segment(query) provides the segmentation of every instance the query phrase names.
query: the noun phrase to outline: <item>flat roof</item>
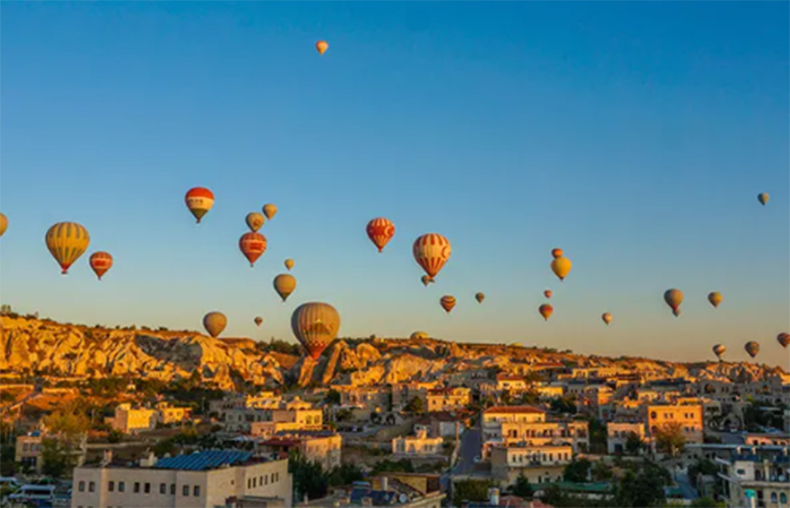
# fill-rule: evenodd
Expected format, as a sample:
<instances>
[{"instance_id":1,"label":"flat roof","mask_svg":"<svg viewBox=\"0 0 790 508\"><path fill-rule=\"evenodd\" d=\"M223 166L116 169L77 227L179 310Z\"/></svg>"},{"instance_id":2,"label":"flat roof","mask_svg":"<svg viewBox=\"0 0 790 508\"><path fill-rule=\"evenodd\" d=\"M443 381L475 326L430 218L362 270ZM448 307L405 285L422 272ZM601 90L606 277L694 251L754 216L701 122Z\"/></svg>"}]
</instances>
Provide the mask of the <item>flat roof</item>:
<instances>
[{"instance_id":1,"label":"flat roof","mask_svg":"<svg viewBox=\"0 0 790 508\"><path fill-rule=\"evenodd\" d=\"M200 471L214 469L224 466L238 465L248 461L252 458L252 452L240 451L209 450L194 453L159 459L153 467L157 469L183 470Z\"/></svg>"}]
</instances>

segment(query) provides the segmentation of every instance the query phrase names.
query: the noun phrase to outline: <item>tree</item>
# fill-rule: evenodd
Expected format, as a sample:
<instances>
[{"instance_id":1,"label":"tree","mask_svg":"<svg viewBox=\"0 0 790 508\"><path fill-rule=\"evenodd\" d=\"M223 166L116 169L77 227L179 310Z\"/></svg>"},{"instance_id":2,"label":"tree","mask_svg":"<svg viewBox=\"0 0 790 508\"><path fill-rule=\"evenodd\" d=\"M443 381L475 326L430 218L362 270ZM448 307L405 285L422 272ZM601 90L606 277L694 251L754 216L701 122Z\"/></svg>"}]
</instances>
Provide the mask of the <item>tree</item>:
<instances>
[{"instance_id":1,"label":"tree","mask_svg":"<svg viewBox=\"0 0 790 508\"><path fill-rule=\"evenodd\" d=\"M575 398L572 396L564 396L560 397L557 397L551 400L550 407L552 411L563 414L576 414L576 409Z\"/></svg>"},{"instance_id":2,"label":"tree","mask_svg":"<svg viewBox=\"0 0 790 508\"><path fill-rule=\"evenodd\" d=\"M334 405L341 405L341 394L337 390L331 389L327 393L324 400L327 404Z\"/></svg>"},{"instance_id":3,"label":"tree","mask_svg":"<svg viewBox=\"0 0 790 508\"><path fill-rule=\"evenodd\" d=\"M596 461L592 466L590 473L593 481L599 482L608 481L612 479L614 475L612 468L608 465L602 461Z\"/></svg>"},{"instance_id":4,"label":"tree","mask_svg":"<svg viewBox=\"0 0 790 508\"><path fill-rule=\"evenodd\" d=\"M349 485L356 481L360 481L364 479L364 475L360 467L355 464L350 464L346 463L334 468L330 473L328 478L330 486L340 486Z\"/></svg>"},{"instance_id":5,"label":"tree","mask_svg":"<svg viewBox=\"0 0 790 508\"><path fill-rule=\"evenodd\" d=\"M296 498L300 501L306 496L310 499L318 499L326 496L329 484L329 478L324 472L320 464L308 460L297 451L291 453L289 459L289 471L293 476L294 487Z\"/></svg>"},{"instance_id":6,"label":"tree","mask_svg":"<svg viewBox=\"0 0 790 508\"><path fill-rule=\"evenodd\" d=\"M532 488L528 480L524 475L522 471L517 478L515 483L512 489L513 494L524 499L532 499L534 493Z\"/></svg>"},{"instance_id":7,"label":"tree","mask_svg":"<svg viewBox=\"0 0 790 508\"><path fill-rule=\"evenodd\" d=\"M683 450L686 440L683 430L682 424L678 422L667 422L657 427L655 434L657 448L673 457Z\"/></svg>"},{"instance_id":8,"label":"tree","mask_svg":"<svg viewBox=\"0 0 790 508\"><path fill-rule=\"evenodd\" d=\"M703 497L699 498L692 501L690 506L693 508L715 508L722 507L726 506L725 503L718 503L712 498L708 496Z\"/></svg>"},{"instance_id":9,"label":"tree","mask_svg":"<svg viewBox=\"0 0 790 508\"><path fill-rule=\"evenodd\" d=\"M580 483L588 482L588 476L592 465L591 461L585 458L580 459L574 459L568 464L566 466L563 472L563 477L564 481Z\"/></svg>"},{"instance_id":10,"label":"tree","mask_svg":"<svg viewBox=\"0 0 790 508\"><path fill-rule=\"evenodd\" d=\"M629 432L625 445L625 449L628 454L634 456L639 455L644 447L644 441L639 435L634 432Z\"/></svg>"},{"instance_id":11,"label":"tree","mask_svg":"<svg viewBox=\"0 0 790 508\"><path fill-rule=\"evenodd\" d=\"M671 480L669 473L663 467L650 463L644 463L641 468L627 471L618 484L615 495L614 506L626 508L640 508L663 505L665 499L664 486L669 484Z\"/></svg>"},{"instance_id":12,"label":"tree","mask_svg":"<svg viewBox=\"0 0 790 508\"><path fill-rule=\"evenodd\" d=\"M421 398L415 396L411 399L409 401L406 405L404 409L408 412L413 413L420 413L424 411L424 403Z\"/></svg>"},{"instance_id":13,"label":"tree","mask_svg":"<svg viewBox=\"0 0 790 508\"><path fill-rule=\"evenodd\" d=\"M490 488L497 486L496 482L489 480L481 480L468 479L455 482L453 486L453 504L456 506L461 506L463 502L485 502L488 498L488 492Z\"/></svg>"},{"instance_id":14,"label":"tree","mask_svg":"<svg viewBox=\"0 0 790 508\"><path fill-rule=\"evenodd\" d=\"M108 433L108 443L114 444L116 443L120 443L123 439L123 433L120 431L116 429L111 429Z\"/></svg>"},{"instance_id":15,"label":"tree","mask_svg":"<svg viewBox=\"0 0 790 508\"><path fill-rule=\"evenodd\" d=\"M699 459L693 464L688 467L688 477L693 486L697 486L699 482L699 476L704 475L710 475L714 476L718 474L718 469L715 463L708 459Z\"/></svg>"},{"instance_id":16,"label":"tree","mask_svg":"<svg viewBox=\"0 0 790 508\"><path fill-rule=\"evenodd\" d=\"M66 474L77 465L79 454L86 436L87 431L90 427L90 421L85 415L78 411L76 405L71 405L52 413L44 418L42 422L48 436L42 439L42 471L46 474L57 478Z\"/></svg>"},{"instance_id":17,"label":"tree","mask_svg":"<svg viewBox=\"0 0 790 508\"><path fill-rule=\"evenodd\" d=\"M379 461L373 466L371 474L375 476L383 472L401 472L410 473L414 472L414 467L410 459L402 459L394 461L387 459L383 460Z\"/></svg>"}]
</instances>

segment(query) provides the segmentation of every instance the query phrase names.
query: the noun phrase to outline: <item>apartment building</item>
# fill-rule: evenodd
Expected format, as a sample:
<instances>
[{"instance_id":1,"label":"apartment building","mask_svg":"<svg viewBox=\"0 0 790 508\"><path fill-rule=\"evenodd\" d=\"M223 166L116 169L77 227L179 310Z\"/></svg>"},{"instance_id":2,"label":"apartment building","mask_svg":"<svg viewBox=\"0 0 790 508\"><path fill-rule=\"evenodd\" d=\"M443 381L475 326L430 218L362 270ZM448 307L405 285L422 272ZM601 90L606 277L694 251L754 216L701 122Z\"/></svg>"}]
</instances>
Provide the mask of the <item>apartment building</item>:
<instances>
[{"instance_id":1,"label":"apartment building","mask_svg":"<svg viewBox=\"0 0 790 508\"><path fill-rule=\"evenodd\" d=\"M528 384L523 376L508 374L498 374L496 381L496 390L501 393L507 392L513 394L522 393L528 389Z\"/></svg>"},{"instance_id":2,"label":"apartment building","mask_svg":"<svg viewBox=\"0 0 790 508\"><path fill-rule=\"evenodd\" d=\"M126 434L137 433L141 431L145 431L155 429L160 416L156 409L144 408L133 408L131 404L127 403L123 403L116 407L112 421L112 427L117 430Z\"/></svg>"},{"instance_id":3,"label":"apartment building","mask_svg":"<svg viewBox=\"0 0 790 508\"><path fill-rule=\"evenodd\" d=\"M429 437L425 429L419 429L414 436L403 436L392 439L392 454L403 455L410 457L431 456L442 454L443 437Z\"/></svg>"},{"instance_id":4,"label":"apartment building","mask_svg":"<svg viewBox=\"0 0 790 508\"><path fill-rule=\"evenodd\" d=\"M609 455L618 455L627 453L627 444L629 439L632 435L636 435L643 443L647 443L647 435L644 423L638 422L634 423L630 422L609 422L607 425L607 447Z\"/></svg>"},{"instance_id":5,"label":"apartment building","mask_svg":"<svg viewBox=\"0 0 790 508\"><path fill-rule=\"evenodd\" d=\"M471 403L471 389L463 387L454 387L452 388L434 389L426 391L427 412L434 412L453 411L465 408Z\"/></svg>"},{"instance_id":6,"label":"apartment building","mask_svg":"<svg viewBox=\"0 0 790 508\"><path fill-rule=\"evenodd\" d=\"M331 431L299 431L295 432L281 432L259 443L259 449L265 453L281 452L286 455L292 451L297 450L308 460L319 463L327 471L341 465L342 442L341 435Z\"/></svg>"},{"instance_id":7,"label":"apartment building","mask_svg":"<svg viewBox=\"0 0 790 508\"><path fill-rule=\"evenodd\" d=\"M648 435L654 438L658 430L667 425L678 424L682 430L687 443L703 443L703 409L701 405L646 405L645 408Z\"/></svg>"},{"instance_id":8,"label":"apartment building","mask_svg":"<svg viewBox=\"0 0 790 508\"><path fill-rule=\"evenodd\" d=\"M158 459L152 456L140 461L139 466L117 465L106 454L104 462L97 466L82 466L74 470L71 508L109 508L113 507L134 508L213 508L249 497L268 501L267 507L292 507L292 478L288 472L288 460L267 460L255 458L251 452L220 450L212 450Z\"/></svg>"},{"instance_id":9,"label":"apartment building","mask_svg":"<svg viewBox=\"0 0 790 508\"><path fill-rule=\"evenodd\" d=\"M556 445L570 445L576 453L587 450L589 445L588 422L581 420L565 420L547 421L546 412L531 406L502 406L490 408L484 411L482 417L483 448L482 453L483 457L487 457L492 446L500 444L511 445L539 446Z\"/></svg>"},{"instance_id":10,"label":"apartment building","mask_svg":"<svg viewBox=\"0 0 790 508\"><path fill-rule=\"evenodd\" d=\"M564 467L573 459L573 448L569 445L549 445L541 446L519 445L496 445L491 448L490 456L492 476L497 480L503 482L503 486L509 486L515 483L516 479L522 474L533 484L561 481Z\"/></svg>"},{"instance_id":11,"label":"apartment building","mask_svg":"<svg viewBox=\"0 0 790 508\"><path fill-rule=\"evenodd\" d=\"M790 455L787 447L781 447L779 452L775 447L755 447L745 453L736 455L729 459L716 458L716 462L722 469L718 476L722 481L725 500L728 507L786 508L790 499Z\"/></svg>"}]
</instances>

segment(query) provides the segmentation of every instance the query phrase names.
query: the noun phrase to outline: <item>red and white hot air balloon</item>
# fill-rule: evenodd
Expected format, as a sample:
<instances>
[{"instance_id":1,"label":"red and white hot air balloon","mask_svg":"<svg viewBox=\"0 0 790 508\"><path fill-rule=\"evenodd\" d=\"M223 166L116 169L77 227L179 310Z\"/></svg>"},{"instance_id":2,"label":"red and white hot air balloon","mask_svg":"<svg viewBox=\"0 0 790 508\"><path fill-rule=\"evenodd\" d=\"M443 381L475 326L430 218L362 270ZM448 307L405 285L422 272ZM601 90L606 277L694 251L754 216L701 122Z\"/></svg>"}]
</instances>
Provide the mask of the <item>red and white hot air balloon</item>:
<instances>
[{"instance_id":1,"label":"red and white hot air balloon","mask_svg":"<svg viewBox=\"0 0 790 508\"><path fill-rule=\"evenodd\" d=\"M109 253L100 251L92 254L89 259L89 263L91 267L96 274L99 280L101 280L102 276L113 266L113 258Z\"/></svg>"},{"instance_id":2,"label":"red and white hot air balloon","mask_svg":"<svg viewBox=\"0 0 790 508\"><path fill-rule=\"evenodd\" d=\"M186 193L185 200L186 204L190 211L196 219L199 224L203 216L213 207L214 201L214 195L208 188L196 187L191 189Z\"/></svg>"},{"instance_id":3,"label":"red and white hot air balloon","mask_svg":"<svg viewBox=\"0 0 790 508\"><path fill-rule=\"evenodd\" d=\"M413 254L416 261L424 270L433 283L435 277L446 263L450 257L452 250L450 242L442 235L435 233L429 233L421 236L416 239L413 245Z\"/></svg>"},{"instance_id":4,"label":"red and white hot air balloon","mask_svg":"<svg viewBox=\"0 0 790 508\"><path fill-rule=\"evenodd\" d=\"M367 234L370 239L378 249L380 253L390 240L391 240L395 233L395 226L391 221L385 218L379 217L371 220L367 225L366 230Z\"/></svg>"},{"instance_id":5,"label":"red and white hot air balloon","mask_svg":"<svg viewBox=\"0 0 790 508\"><path fill-rule=\"evenodd\" d=\"M267 240L262 234L255 232L249 232L242 235L239 241L239 247L244 256L248 259L252 268L257 259L266 251L267 245Z\"/></svg>"}]
</instances>

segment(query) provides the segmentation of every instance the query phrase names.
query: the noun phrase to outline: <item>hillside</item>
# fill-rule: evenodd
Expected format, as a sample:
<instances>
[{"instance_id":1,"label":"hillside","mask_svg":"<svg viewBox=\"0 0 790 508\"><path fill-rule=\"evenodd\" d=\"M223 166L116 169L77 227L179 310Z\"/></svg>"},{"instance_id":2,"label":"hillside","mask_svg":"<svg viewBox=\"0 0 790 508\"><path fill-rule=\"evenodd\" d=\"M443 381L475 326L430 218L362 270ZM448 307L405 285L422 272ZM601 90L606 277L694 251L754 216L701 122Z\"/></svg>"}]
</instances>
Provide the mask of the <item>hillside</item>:
<instances>
[{"instance_id":1,"label":"hillside","mask_svg":"<svg viewBox=\"0 0 790 508\"><path fill-rule=\"evenodd\" d=\"M103 328L59 323L49 320L10 315L0 317L0 373L6 376L32 374L69 378L121 376L145 377L170 381L191 376L194 371L199 371L206 383L225 389L234 389L236 378L258 385L275 387L289 381L302 385L340 383L364 384L393 383L417 379L446 378L465 371L497 368L506 371L527 370L531 364L554 363L577 367L615 367L622 370L649 373L656 379L674 377L724 379L740 382L764 378L768 374L783 371L749 363L711 362L688 364L636 358L615 359L523 347L516 345L466 344L430 339L390 339L336 340L318 361L276 352L268 352L250 339L214 339L195 332L182 332Z\"/></svg>"}]
</instances>

